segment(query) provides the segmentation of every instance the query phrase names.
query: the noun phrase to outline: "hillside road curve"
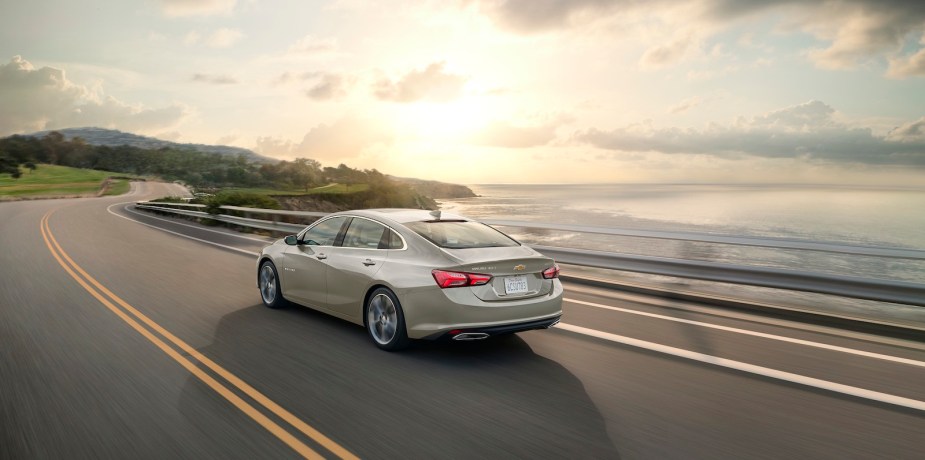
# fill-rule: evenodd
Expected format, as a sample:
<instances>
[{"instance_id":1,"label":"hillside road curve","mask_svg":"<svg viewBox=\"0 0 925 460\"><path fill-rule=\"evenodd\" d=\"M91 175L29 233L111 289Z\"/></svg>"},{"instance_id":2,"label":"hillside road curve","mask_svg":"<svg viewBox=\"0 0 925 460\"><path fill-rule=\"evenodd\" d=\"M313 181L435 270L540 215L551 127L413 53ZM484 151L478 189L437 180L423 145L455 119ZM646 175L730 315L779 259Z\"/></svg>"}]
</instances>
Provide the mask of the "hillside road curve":
<instances>
[{"instance_id":1,"label":"hillside road curve","mask_svg":"<svg viewBox=\"0 0 925 460\"><path fill-rule=\"evenodd\" d=\"M709 307L567 283L562 327L470 343L418 343L402 353L386 353L371 344L363 328L301 307L273 310L263 307L255 283L255 253L269 239L138 212L131 202L178 193L174 184L135 182L127 196L0 203L0 458L600 458L604 459L793 458L924 458L925 447L925 342L895 339L758 317Z\"/></svg>"}]
</instances>

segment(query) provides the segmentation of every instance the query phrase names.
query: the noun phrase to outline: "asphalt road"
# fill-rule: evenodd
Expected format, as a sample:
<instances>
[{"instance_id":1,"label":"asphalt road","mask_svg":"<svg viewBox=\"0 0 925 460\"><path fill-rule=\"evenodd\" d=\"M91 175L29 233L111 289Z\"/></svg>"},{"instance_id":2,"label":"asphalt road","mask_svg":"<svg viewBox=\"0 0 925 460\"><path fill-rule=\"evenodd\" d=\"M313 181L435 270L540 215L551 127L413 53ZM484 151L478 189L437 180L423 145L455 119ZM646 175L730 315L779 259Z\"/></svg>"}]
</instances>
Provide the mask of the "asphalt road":
<instances>
[{"instance_id":1,"label":"asphalt road","mask_svg":"<svg viewBox=\"0 0 925 460\"><path fill-rule=\"evenodd\" d=\"M300 307L276 311L261 306L255 283L254 253L263 241L134 213L125 202L169 194L170 184L140 183L125 197L0 203L0 458L474 458L686 458L925 458L925 344L772 320L700 306L568 284L563 326L484 342L418 345L402 353L386 353L373 346L360 327Z\"/></svg>"}]
</instances>

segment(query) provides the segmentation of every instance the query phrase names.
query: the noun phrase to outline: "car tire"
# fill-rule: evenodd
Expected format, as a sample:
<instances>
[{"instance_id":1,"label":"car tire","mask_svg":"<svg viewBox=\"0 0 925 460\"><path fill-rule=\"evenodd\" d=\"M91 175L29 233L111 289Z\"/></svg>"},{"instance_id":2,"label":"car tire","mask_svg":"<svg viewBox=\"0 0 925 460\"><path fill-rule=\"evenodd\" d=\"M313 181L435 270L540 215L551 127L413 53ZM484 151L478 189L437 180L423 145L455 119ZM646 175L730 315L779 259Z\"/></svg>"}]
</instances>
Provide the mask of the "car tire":
<instances>
[{"instance_id":1,"label":"car tire","mask_svg":"<svg viewBox=\"0 0 925 460\"><path fill-rule=\"evenodd\" d=\"M396 351L407 347L410 343L407 333L404 316L399 300L392 291L386 288L378 288L368 297L364 310L364 322L369 336L378 348L388 351Z\"/></svg>"},{"instance_id":2,"label":"car tire","mask_svg":"<svg viewBox=\"0 0 925 460\"><path fill-rule=\"evenodd\" d=\"M275 309L284 308L289 304L283 296L277 269L271 261L267 260L262 263L258 271L258 287L261 298L265 306Z\"/></svg>"}]
</instances>

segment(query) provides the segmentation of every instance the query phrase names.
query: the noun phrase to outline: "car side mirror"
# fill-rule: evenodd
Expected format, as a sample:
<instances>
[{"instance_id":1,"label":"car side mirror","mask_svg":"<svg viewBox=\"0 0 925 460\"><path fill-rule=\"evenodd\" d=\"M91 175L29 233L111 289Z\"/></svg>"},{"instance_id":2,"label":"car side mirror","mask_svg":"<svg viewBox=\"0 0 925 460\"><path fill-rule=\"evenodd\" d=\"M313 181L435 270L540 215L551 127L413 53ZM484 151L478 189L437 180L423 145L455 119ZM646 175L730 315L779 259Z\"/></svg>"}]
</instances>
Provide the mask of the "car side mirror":
<instances>
[{"instance_id":1,"label":"car side mirror","mask_svg":"<svg viewBox=\"0 0 925 460\"><path fill-rule=\"evenodd\" d=\"M295 235L289 235L284 238L284 241L287 245L294 246L298 245L298 237Z\"/></svg>"}]
</instances>

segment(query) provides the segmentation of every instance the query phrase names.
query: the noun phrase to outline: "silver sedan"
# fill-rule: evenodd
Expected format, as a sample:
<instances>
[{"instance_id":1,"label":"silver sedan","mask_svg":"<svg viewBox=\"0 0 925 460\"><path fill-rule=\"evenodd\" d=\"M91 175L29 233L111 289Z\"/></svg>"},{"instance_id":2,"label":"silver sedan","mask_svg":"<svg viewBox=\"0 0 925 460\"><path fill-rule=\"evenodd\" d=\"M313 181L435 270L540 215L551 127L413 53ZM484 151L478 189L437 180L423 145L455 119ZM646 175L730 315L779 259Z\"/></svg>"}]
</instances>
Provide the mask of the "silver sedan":
<instances>
[{"instance_id":1,"label":"silver sedan","mask_svg":"<svg viewBox=\"0 0 925 460\"><path fill-rule=\"evenodd\" d=\"M554 261L523 245L496 229L464 217L433 211L398 209L378 209L336 213L319 220L298 234L288 236L264 248L257 259L257 284L264 304L272 308L280 308L294 302L364 326L373 342L383 350L403 349L413 339L479 340L496 335L550 327L560 321L563 292L558 266Z\"/></svg>"}]
</instances>

